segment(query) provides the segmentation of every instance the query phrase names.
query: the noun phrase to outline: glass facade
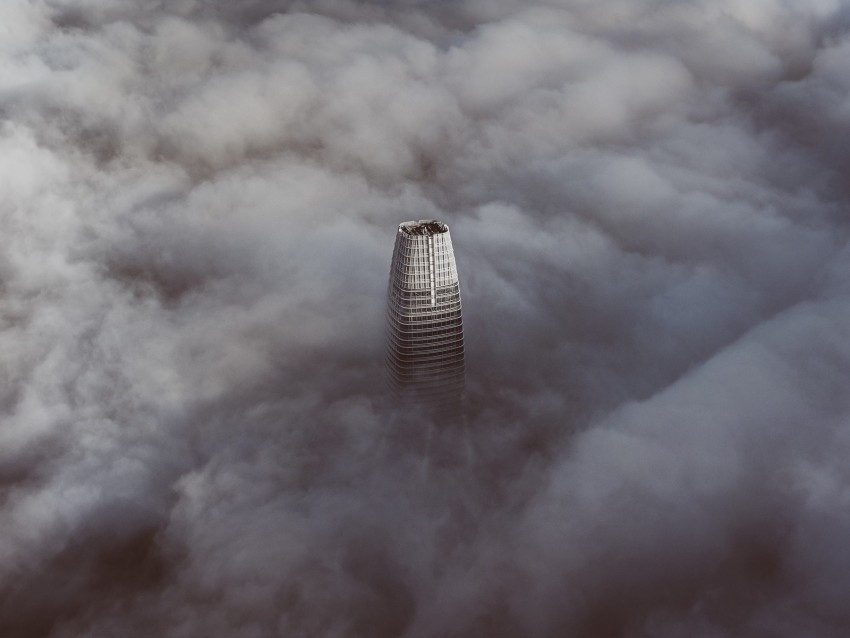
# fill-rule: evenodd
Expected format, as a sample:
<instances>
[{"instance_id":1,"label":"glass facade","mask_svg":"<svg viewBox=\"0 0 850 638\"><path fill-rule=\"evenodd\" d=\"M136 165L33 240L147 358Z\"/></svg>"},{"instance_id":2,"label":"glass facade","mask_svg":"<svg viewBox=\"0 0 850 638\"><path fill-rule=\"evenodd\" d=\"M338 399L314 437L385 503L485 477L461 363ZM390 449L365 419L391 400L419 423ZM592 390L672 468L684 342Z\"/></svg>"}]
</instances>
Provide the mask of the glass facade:
<instances>
[{"instance_id":1,"label":"glass facade","mask_svg":"<svg viewBox=\"0 0 850 638\"><path fill-rule=\"evenodd\" d=\"M459 410L463 394L465 377L463 334L459 285L452 245L448 226L436 220L422 220L403 223L398 227L389 278L387 321L387 368L393 392L400 401L414 405L429 406L440 412Z\"/></svg>"}]
</instances>

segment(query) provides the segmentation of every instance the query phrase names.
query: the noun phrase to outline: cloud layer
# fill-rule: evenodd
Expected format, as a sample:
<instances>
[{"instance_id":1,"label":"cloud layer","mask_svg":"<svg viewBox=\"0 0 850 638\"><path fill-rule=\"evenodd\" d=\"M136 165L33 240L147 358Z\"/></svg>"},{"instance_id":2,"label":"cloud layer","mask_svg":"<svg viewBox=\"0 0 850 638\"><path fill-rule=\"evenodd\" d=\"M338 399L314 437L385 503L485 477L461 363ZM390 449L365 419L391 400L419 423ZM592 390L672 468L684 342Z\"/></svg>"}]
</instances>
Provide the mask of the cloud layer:
<instances>
[{"instance_id":1,"label":"cloud layer","mask_svg":"<svg viewBox=\"0 0 850 638\"><path fill-rule=\"evenodd\" d=\"M839 0L438 1L8 0L0 5L0 411L0 634L21 637L132 636L599 637L845 636L848 629L850 502L850 305L848 228L850 10ZM445 428L385 408L381 387L385 289L395 227L402 220L436 217L451 225L464 298L470 412L465 427Z\"/></svg>"}]
</instances>

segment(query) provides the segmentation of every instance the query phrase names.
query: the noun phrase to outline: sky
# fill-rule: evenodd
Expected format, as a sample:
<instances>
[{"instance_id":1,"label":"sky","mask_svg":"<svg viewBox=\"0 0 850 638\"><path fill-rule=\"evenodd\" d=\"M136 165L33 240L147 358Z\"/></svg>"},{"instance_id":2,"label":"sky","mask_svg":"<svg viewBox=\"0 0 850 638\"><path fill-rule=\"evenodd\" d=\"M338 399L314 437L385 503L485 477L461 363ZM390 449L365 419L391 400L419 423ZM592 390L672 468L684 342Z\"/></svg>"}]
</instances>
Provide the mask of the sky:
<instances>
[{"instance_id":1,"label":"sky","mask_svg":"<svg viewBox=\"0 0 850 638\"><path fill-rule=\"evenodd\" d=\"M3 0L0 17L0 634L12 638L133 637L604 638L845 637L850 629L850 391L850 150L850 3L839 0ZM387 405L383 370L386 287L396 227L405 220L435 218L450 225L461 283L467 356L467 419L449 427Z\"/></svg>"}]
</instances>

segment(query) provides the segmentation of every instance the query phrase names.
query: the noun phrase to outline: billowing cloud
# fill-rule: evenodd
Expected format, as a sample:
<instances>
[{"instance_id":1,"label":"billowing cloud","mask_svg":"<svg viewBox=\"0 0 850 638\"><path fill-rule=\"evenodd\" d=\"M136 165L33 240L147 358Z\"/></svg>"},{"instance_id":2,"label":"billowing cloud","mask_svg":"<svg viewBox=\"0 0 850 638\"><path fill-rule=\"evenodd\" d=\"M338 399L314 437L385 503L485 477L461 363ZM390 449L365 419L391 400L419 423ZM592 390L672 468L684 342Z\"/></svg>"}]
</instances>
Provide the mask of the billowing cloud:
<instances>
[{"instance_id":1,"label":"billowing cloud","mask_svg":"<svg viewBox=\"0 0 850 638\"><path fill-rule=\"evenodd\" d=\"M649 0L486 2L8 0L0 6L0 371L0 634L20 637L135 636L601 637L844 636L848 630L850 449L850 289L848 285L848 8L839 0L686 2ZM451 226L462 286L467 344L468 414L463 426L447 427L386 407L382 370L385 290L395 226L417 218L441 218Z\"/></svg>"}]
</instances>

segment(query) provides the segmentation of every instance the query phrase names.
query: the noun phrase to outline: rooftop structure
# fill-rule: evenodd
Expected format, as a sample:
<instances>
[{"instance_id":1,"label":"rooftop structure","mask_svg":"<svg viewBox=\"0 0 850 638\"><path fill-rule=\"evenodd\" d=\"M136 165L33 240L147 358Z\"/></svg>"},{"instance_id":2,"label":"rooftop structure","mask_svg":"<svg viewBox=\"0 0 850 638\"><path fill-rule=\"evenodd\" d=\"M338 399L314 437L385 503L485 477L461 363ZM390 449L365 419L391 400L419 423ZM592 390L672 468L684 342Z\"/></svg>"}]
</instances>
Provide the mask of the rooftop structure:
<instances>
[{"instance_id":1,"label":"rooftop structure","mask_svg":"<svg viewBox=\"0 0 850 638\"><path fill-rule=\"evenodd\" d=\"M420 220L416 221L405 222L399 225L399 231L411 236L431 236L444 233L448 233L448 226L445 224L436 220Z\"/></svg>"}]
</instances>

